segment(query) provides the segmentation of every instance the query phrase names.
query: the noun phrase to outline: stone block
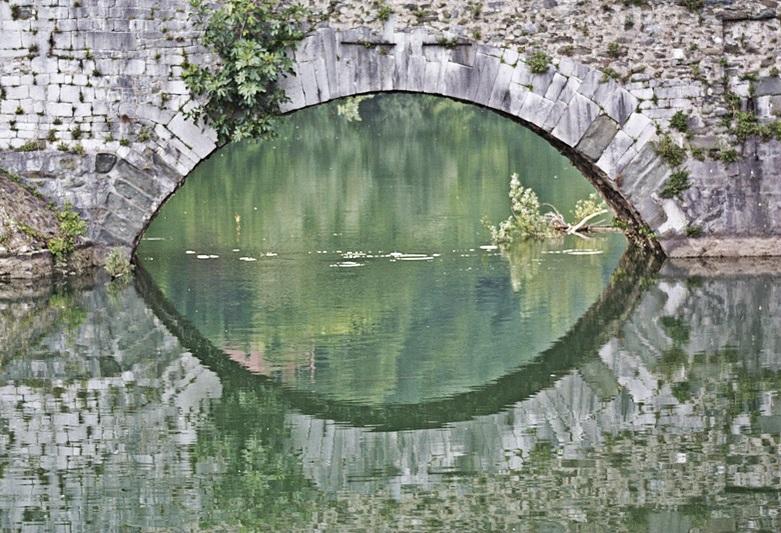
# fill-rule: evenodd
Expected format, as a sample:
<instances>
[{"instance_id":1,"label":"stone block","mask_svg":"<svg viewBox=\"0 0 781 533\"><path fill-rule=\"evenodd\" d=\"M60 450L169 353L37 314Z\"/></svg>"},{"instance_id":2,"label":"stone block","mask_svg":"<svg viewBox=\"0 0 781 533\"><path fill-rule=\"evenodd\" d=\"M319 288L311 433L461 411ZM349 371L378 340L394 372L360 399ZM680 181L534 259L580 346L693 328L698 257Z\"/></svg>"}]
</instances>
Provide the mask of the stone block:
<instances>
[{"instance_id":1,"label":"stone block","mask_svg":"<svg viewBox=\"0 0 781 533\"><path fill-rule=\"evenodd\" d=\"M124 180L118 179L114 181L114 189L116 193L127 200L133 206L142 210L147 211L153 204L153 199L143 193Z\"/></svg>"},{"instance_id":2,"label":"stone block","mask_svg":"<svg viewBox=\"0 0 781 533\"><path fill-rule=\"evenodd\" d=\"M327 101L331 99L331 89L330 89L328 73L325 59L321 57L315 60L313 65L317 89L320 101L323 102Z\"/></svg>"},{"instance_id":3,"label":"stone block","mask_svg":"<svg viewBox=\"0 0 781 533\"><path fill-rule=\"evenodd\" d=\"M603 152L596 164L602 170L612 179L619 175L622 169L619 163L635 141L623 131L618 131L613 139Z\"/></svg>"},{"instance_id":4,"label":"stone block","mask_svg":"<svg viewBox=\"0 0 781 533\"><path fill-rule=\"evenodd\" d=\"M640 199L648 197L657 192L669 175L670 169L662 160L651 145L647 143L638 153L624 168L622 173L621 192L629 199Z\"/></svg>"},{"instance_id":5,"label":"stone block","mask_svg":"<svg viewBox=\"0 0 781 533\"><path fill-rule=\"evenodd\" d=\"M423 89L425 93L438 94L441 92L441 86L443 67L443 63L436 61L427 61L424 76L424 80Z\"/></svg>"},{"instance_id":6,"label":"stone block","mask_svg":"<svg viewBox=\"0 0 781 533\"><path fill-rule=\"evenodd\" d=\"M299 63L297 66L297 74L300 80L302 89L304 94L304 101L306 106L314 105L321 102L317 84L317 79L314 65L311 61L306 63Z\"/></svg>"},{"instance_id":7,"label":"stone block","mask_svg":"<svg viewBox=\"0 0 781 533\"><path fill-rule=\"evenodd\" d=\"M515 69L509 64L503 63L498 66L497 74L487 103L488 107L505 111L510 112L511 105L510 88L513 75ZM515 83L516 87L520 87Z\"/></svg>"},{"instance_id":8,"label":"stone block","mask_svg":"<svg viewBox=\"0 0 781 533\"><path fill-rule=\"evenodd\" d=\"M591 124L576 147L576 150L588 158L593 161L597 161L610 144L616 135L619 129L619 124L607 115L600 115Z\"/></svg>"},{"instance_id":9,"label":"stone block","mask_svg":"<svg viewBox=\"0 0 781 533\"><path fill-rule=\"evenodd\" d=\"M592 101L577 93L570 102L567 111L563 116L552 132L553 136L569 146L575 146L580 140L599 113L599 107Z\"/></svg>"},{"instance_id":10,"label":"stone block","mask_svg":"<svg viewBox=\"0 0 781 533\"><path fill-rule=\"evenodd\" d=\"M200 128L190 121L186 119L182 113L178 113L166 127L183 142L187 145L201 158L205 158L216 148L216 144L208 133Z\"/></svg>"},{"instance_id":11,"label":"stone block","mask_svg":"<svg viewBox=\"0 0 781 533\"><path fill-rule=\"evenodd\" d=\"M522 106L518 114L520 118L530 123L542 128L549 114L555 105L550 101L535 93L528 90Z\"/></svg>"},{"instance_id":12,"label":"stone block","mask_svg":"<svg viewBox=\"0 0 781 533\"><path fill-rule=\"evenodd\" d=\"M116 155L108 153L98 153L95 158L95 172L104 174L110 172L116 163L117 159Z\"/></svg>"},{"instance_id":13,"label":"stone block","mask_svg":"<svg viewBox=\"0 0 781 533\"><path fill-rule=\"evenodd\" d=\"M278 83L278 87L284 91L288 99L287 101L280 104L280 112L284 113L302 108L305 104L305 99L302 86L299 78L294 74L292 75L287 75L281 78Z\"/></svg>"},{"instance_id":14,"label":"stone block","mask_svg":"<svg viewBox=\"0 0 781 533\"><path fill-rule=\"evenodd\" d=\"M119 51L132 50L137 48L135 36L129 32L107 32L97 31L95 32L89 32L85 35L87 46L94 51Z\"/></svg>"},{"instance_id":15,"label":"stone block","mask_svg":"<svg viewBox=\"0 0 781 533\"><path fill-rule=\"evenodd\" d=\"M620 88L616 88L607 94L602 94L598 91L595 97L595 102L602 107L609 116L619 124L624 124L629 117L635 112L638 104L638 100L628 92Z\"/></svg>"},{"instance_id":16,"label":"stone block","mask_svg":"<svg viewBox=\"0 0 781 533\"><path fill-rule=\"evenodd\" d=\"M552 101L558 100L561 93L564 88L567 84L570 79L557 73L554 73L554 75L550 85L544 95L545 98Z\"/></svg>"},{"instance_id":17,"label":"stone block","mask_svg":"<svg viewBox=\"0 0 781 533\"><path fill-rule=\"evenodd\" d=\"M760 79L756 87L756 96L781 95L781 77L769 77Z\"/></svg>"},{"instance_id":18,"label":"stone block","mask_svg":"<svg viewBox=\"0 0 781 533\"><path fill-rule=\"evenodd\" d=\"M60 93L60 97L61 101L75 103L80 101L80 97L81 93L79 88L75 86L71 85L61 86Z\"/></svg>"},{"instance_id":19,"label":"stone block","mask_svg":"<svg viewBox=\"0 0 781 533\"><path fill-rule=\"evenodd\" d=\"M492 55L486 55L478 52L475 59L476 81L474 90L470 96L470 100L484 105L488 103L492 95L495 84L501 64L500 59ZM506 83L510 83L508 79Z\"/></svg>"},{"instance_id":20,"label":"stone block","mask_svg":"<svg viewBox=\"0 0 781 533\"><path fill-rule=\"evenodd\" d=\"M639 138L641 134L645 131L647 127L653 124L650 118L642 113L636 112L629 116L622 128L626 134L635 139Z\"/></svg>"},{"instance_id":21,"label":"stone block","mask_svg":"<svg viewBox=\"0 0 781 533\"><path fill-rule=\"evenodd\" d=\"M407 90L415 92L422 92L425 84L425 75L427 62L422 55L413 55L408 59L407 66L407 77L406 84ZM376 66L376 57L374 63Z\"/></svg>"},{"instance_id":22,"label":"stone block","mask_svg":"<svg viewBox=\"0 0 781 533\"><path fill-rule=\"evenodd\" d=\"M466 91L471 83L473 68L450 62L445 65L443 81L443 94L455 98L464 99L466 95Z\"/></svg>"}]
</instances>

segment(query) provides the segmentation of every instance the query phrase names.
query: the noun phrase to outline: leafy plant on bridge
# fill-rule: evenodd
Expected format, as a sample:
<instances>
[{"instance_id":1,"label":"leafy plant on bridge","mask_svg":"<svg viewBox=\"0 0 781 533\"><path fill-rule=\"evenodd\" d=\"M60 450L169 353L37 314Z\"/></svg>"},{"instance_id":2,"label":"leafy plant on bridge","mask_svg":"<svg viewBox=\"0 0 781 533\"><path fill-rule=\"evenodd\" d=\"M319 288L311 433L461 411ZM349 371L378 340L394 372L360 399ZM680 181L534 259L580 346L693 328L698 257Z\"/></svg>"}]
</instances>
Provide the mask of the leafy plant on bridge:
<instances>
[{"instance_id":1,"label":"leafy plant on bridge","mask_svg":"<svg viewBox=\"0 0 781 533\"><path fill-rule=\"evenodd\" d=\"M48 240L47 246L49 250L58 264L64 263L71 254L75 251L77 240L80 236L84 235L86 231L86 223L72 207L70 204L66 204L64 208L56 214L58 225L58 232L56 236Z\"/></svg>"},{"instance_id":2,"label":"leafy plant on bridge","mask_svg":"<svg viewBox=\"0 0 781 533\"><path fill-rule=\"evenodd\" d=\"M214 65L186 64L183 74L186 84L199 103L190 113L191 118L204 121L216 130L219 144L250 138L267 138L274 135L279 105L288 99L277 83L282 77L293 72L293 58L290 50L304 35L303 26L305 11L301 6L279 4L269 0L227 0L217 9L202 0L190 0L204 32L201 42L219 57L219 63Z\"/></svg>"}]
</instances>

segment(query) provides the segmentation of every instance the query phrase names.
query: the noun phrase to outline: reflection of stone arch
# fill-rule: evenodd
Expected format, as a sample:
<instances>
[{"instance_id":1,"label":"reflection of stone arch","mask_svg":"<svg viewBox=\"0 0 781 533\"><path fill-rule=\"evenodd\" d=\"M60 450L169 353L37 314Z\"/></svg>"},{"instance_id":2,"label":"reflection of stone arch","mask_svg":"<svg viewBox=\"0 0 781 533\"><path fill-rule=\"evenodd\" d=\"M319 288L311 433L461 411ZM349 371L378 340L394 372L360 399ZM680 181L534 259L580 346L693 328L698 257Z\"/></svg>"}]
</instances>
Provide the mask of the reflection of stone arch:
<instances>
[{"instance_id":1,"label":"reflection of stone arch","mask_svg":"<svg viewBox=\"0 0 781 533\"><path fill-rule=\"evenodd\" d=\"M640 278L655 271L659 267L657 259L640 257L630 250L621 260L608 286L600 297L562 338L558 340L533 362L479 389L459 394L451 398L410 405L366 406L324 399L311 393L284 389L283 395L296 408L306 414L347 423L353 426L368 426L381 430L392 430L437 427L447 423L495 413L551 385L565 373L595 356L600 347L617 332L621 322L631 311L642 290ZM232 380L274 384L267 377L251 374L216 347L185 319L163 295L143 269L139 269L136 279L138 288L155 314L178 339L183 346L202 360L205 365L218 373L225 387L229 389Z\"/></svg>"},{"instance_id":2,"label":"reflection of stone arch","mask_svg":"<svg viewBox=\"0 0 781 533\"><path fill-rule=\"evenodd\" d=\"M281 82L290 99L281 110L287 113L340 98L375 92L408 92L438 95L492 109L533 129L571 159L635 233L646 225L663 237L683 229L667 223L666 205L653 195L671 172L654 150L651 141L657 135L652 121L636 109L639 102L633 95L599 71L565 58L537 74L515 50L495 48L462 40L448 41L425 30L379 34L364 28L340 32L325 27L305 38L295 53L295 75ZM198 163L208 157L216 148L214 132L200 130L181 113L172 117L165 127L174 136L164 151L158 150L144 170L122 160L108 175L120 184L105 198L108 208L99 240L133 246L155 213ZM139 187L144 184L144 194L127 197L127 181Z\"/></svg>"}]
</instances>

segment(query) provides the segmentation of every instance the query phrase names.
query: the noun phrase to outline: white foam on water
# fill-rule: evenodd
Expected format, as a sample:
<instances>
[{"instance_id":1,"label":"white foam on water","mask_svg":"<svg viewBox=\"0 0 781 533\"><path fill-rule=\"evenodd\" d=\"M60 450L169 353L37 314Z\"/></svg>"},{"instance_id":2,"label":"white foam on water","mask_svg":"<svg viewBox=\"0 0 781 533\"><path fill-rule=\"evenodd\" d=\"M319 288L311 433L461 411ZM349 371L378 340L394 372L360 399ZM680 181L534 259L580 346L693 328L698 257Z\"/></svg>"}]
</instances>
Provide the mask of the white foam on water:
<instances>
[{"instance_id":1,"label":"white foam on water","mask_svg":"<svg viewBox=\"0 0 781 533\"><path fill-rule=\"evenodd\" d=\"M364 263L361 263L349 261L344 261L342 262L341 262L329 265L330 267L337 268L348 268L361 267L365 265Z\"/></svg>"}]
</instances>

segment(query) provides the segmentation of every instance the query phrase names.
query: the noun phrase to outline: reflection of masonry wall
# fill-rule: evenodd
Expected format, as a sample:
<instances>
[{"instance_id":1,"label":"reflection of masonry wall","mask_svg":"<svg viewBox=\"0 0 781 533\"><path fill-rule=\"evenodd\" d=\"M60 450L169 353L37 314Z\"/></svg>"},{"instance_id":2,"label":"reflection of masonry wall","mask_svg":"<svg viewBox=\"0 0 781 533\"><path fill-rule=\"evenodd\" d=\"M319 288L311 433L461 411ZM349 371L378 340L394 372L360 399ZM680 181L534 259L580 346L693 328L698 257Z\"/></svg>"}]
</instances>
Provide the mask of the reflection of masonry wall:
<instances>
[{"instance_id":1,"label":"reflection of masonry wall","mask_svg":"<svg viewBox=\"0 0 781 533\"><path fill-rule=\"evenodd\" d=\"M300 456L305 474L326 494L338 494L349 511L342 514L364 527L382 508L374 497L387 493L397 498L399 527L413 530L420 513L468 529L485 519L484 497L503 504L494 528L503 530L544 510L573 525L586 519L607 529L622 521L626 506L681 507L697 496L721 498L727 489L757 489L762 498L732 496L722 516L738 530L747 529L750 520L763 520L767 530L777 530L778 495L777 456L781 426L781 404L773 393L749 395L758 401L753 412L743 403L732 405L718 386L754 385L763 371L779 371L777 309L781 300L776 277L737 278L686 284L667 277L646 292L618 337L607 342L590 361L560 379L555 385L499 413L435 429L382 433L353 428L291 412L289 449ZM56 524L91 522L100 531L131 526L181 528L208 512L211 484L220 482L220 458L191 455L197 432L210 412L204 401L223 396L220 380L180 346L131 287L117 291L104 287L15 301L0 300L0 313L32 325L22 347L0 343L3 364L0 376L0 505L4 529L27 523L53 529ZM406 497L413 490L432 491L436 497L458 499L457 508L419 508L426 500ZM476 469L485 474L478 483L451 475ZM688 524L684 511L670 511L665 519ZM684 397L676 392L676 384L688 381L692 385ZM678 346L686 356L670 360L669 349ZM732 346L735 355L712 356ZM659 317L676 318L676 330ZM744 435L750 424L760 436Z\"/></svg>"},{"instance_id":2,"label":"reflection of masonry wall","mask_svg":"<svg viewBox=\"0 0 781 533\"><path fill-rule=\"evenodd\" d=\"M156 321L132 287L110 295L104 288L83 292L65 300L58 294L25 302L1 302L0 308L38 319L25 347L2 345L4 363L0 377L0 454L3 464L0 485L1 528L11 530L25 524L50 530L66 525L104 531L116 531L129 527L180 527L191 522L205 494L202 487L193 486L189 446L195 442L197 425L204 415L204 401L221 395L221 386L215 374L205 369Z\"/></svg>"},{"instance_id":3,"label":"reflection of masonry wall","mask_svg":"<svg viewBox=\"0 0 781 533\"><path fill-rule=\"evenodd\" d=\"M652 1L645 8L598 0L449 1L434 5L389 0L390 19L379 21L380 4L348 1L333 3L311 0L311 7L336 28L367 26L380 33L424 25L441 34L446 49L454 37L526 53L535 49L545 50L557 62L572 61L610 74L636 98L637 109L663 132L669 131L669 119L676 110L691 112L690 139L673 131L677 142L705 151L735 148L744 157L736 163L688 158L692 187L678 200L656 200L667 219L651 226L684 239L687 228L698 227L705 235L761 237L781 235L781 205L778 185L781 151L778 141L739 143L721 120L729 112L725 95L728 90L742 98L741 108L755 112L762 122L778 119L781 102L778 1L710 2L696 14L673 0ZM66 5L48 5L28 1L0 4L0 165L20 173L48 199L72 202L90 221L90 236L103 244L129 244L157 206L195 166L214 149L213 137L190 124L181 112L190 97L181 76L183 63L212 61L200 48L184 1L121 0L110 6L95 0ZM770 243L726 247L721 253L769 253ZM617 164L630 147L625 139L612 147ZM678 248L689 254L701 253L696 243L686 242ZM649 196L659 189L655 181L641 195Z\"/></svg>"},{"instance_id":4,"label":"reflection of masonry wall","mask_svg":"<svg viewBox=\"0 0 781 533\"><path fill-rule=\"evenodd\" d=\"M546 389L500 413L435 429L383 433L345 427L298 413L290 416L293 449L301 450L305 471L321 489L332 492L386 493L414 507L417 503L404 497L411 490L434 490L438 495L476 490L475 498L495 491L508 497L499 529L546 509L546 516L566 516L574 523L586 518L605 527L617 520L620 506L673 506L687 504L692 498L718 496L728 490L780 490L775 455L780 448L781 404L772 392L751 395L759 400L754 412L733 405L718 386L755 387L761 373L781 371L778 315L772 312L781 302L776 277L704 281L701 286L689 287L683 282L665 279L645 293L630 319L623 325L621 336L606 343L593 360ZM724 511L740 530L768 511L749 505ZM485 473L488 481L464 486L449 476L474 469ZM672 317L689 330L687 341L669 329L662 324L662 317ZM676 385L687 380L692 385L687 397L675 396ZM687 357L670 362L668 350L678 345ZM548 463L541 464L541 449L553 451ZM771 510L781 511L781 501L771 495ZM745 432L752 424L762 437L748 437ZM732 348L734 360L716 353ZM356 513L371 512L356 502ZM465 519L463 514L442 520Z\"/></svg>"}]
</instances>

